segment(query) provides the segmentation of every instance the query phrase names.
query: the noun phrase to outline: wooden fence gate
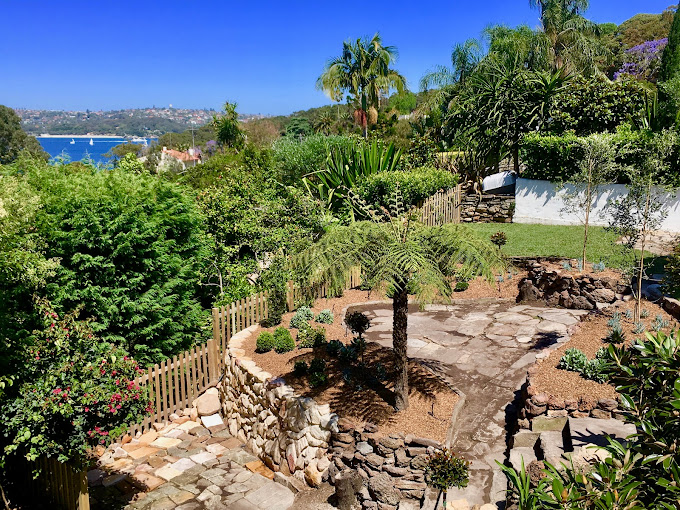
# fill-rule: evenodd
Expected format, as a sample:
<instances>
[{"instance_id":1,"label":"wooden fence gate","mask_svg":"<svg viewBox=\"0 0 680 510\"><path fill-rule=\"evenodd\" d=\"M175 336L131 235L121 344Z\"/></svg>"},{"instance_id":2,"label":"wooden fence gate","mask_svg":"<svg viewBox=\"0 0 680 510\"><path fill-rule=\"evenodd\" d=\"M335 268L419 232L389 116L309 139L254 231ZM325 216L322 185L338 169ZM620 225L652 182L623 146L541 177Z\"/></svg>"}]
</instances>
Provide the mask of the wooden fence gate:
<instances>
[{"instance_id":1,"label":"wooden fence gate","mask_svg":"<svg viewBox=\"0 0 680 510\"><path fill-rule=\"evenodd\" d=\"M459 184L454 188L439 192L425 200L419 208L421 222L428 226L440 226L449 223L460 223L461 211L461 185Z\"/></svg>"}]
</instances>

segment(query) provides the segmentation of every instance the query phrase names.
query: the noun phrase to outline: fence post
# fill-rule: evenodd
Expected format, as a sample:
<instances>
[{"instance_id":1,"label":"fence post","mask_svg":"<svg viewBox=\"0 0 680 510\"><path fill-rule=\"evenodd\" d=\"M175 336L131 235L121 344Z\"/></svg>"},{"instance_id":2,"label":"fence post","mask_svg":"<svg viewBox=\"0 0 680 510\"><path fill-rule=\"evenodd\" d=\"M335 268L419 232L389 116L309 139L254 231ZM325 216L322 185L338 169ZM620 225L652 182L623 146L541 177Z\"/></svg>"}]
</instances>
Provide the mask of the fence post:
<instances>
[{"instance_id":1,"label":"fence post","mask_svg":"<svg viewBox=\"0 0 680 510\"><path fill-rule=\"evenodd\" d=\"M221 367L218 344L216 340L208 340L207 345L208 369L208 384L216 383L219 378L219 371Z\"/></svg>"},{"instance_id":2,"label":"fence post","mask_svg":"<svg viewBox=\"0 0 680 510\"><path fill-rule=\"evenodd\" d=\"M287 284L286 297L288 310L289 312L293 310L294 308L294 285L293 281L288 281Z\"/></svg>"},{"instance_id":3,"label":"fence post","mask_svg":"<svg viewBox=\"0 0 680 510\"><path fill-rule=\"evenodd\" d=\"M79 491L78 495L77 506L78 510L90 510L90 505L88 489L88 484L86 471L81 471L79 474Z\"/></svg>"},{"instance_id":4,"label":"fence post","mask_svg":"<svg viewBox=\"0 0 680 510\"><path fill-rule=\"evenodd\" d=\"M219 309L217 308L212 308L213 328L213 339L218 342L219 342Z\"/></svg>"}]
</instances>

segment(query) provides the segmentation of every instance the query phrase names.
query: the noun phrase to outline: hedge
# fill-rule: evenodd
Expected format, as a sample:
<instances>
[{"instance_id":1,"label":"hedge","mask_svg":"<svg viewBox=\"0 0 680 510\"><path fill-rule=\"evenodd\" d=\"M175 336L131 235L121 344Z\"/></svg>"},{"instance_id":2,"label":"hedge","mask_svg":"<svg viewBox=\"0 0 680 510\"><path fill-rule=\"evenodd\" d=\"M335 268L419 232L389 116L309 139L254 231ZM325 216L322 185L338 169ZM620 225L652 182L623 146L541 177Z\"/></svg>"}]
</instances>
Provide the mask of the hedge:
<instances>
[{"instance_id":1,"label":"hedge","mask_svg":"<svg viewBox=\"0 0 680 510\"><path fill-rule=\"evenodd\" d=\"M439 191L453 188L458 182L459 176L448 171L436 169L432 167L422 167L411 170L403 171L383 172L369 176L353 189L363 200L370 204L389 208L390 199L393 197L398 184L406 206L415 205Z\"/></svg>"},{"instance_id":2,"label":"hedge","mask_svg":"<svg viewBox=\"0 0 680 510\"><path fill-rule=\"evenodd\" d=\"M520 146L520 158L525 167L520 177L531 179L540 179L555 182L568 180L578 169L578 165L582 155L578 137L572 133L567 133L563 135L543 135L536 133L532 133L525 136ZM623 126L613 136L613 142L616 146L617 162L619 166L614 182L624 184L629 183L626 171L626 167L639 165L644 158L654 135L646 131L633 131L629 128ZM667 176L666 184L678 184L680 180L680 146L678 146L671 157L670 165L671 171Z\"/></svg>"}]
</instances>

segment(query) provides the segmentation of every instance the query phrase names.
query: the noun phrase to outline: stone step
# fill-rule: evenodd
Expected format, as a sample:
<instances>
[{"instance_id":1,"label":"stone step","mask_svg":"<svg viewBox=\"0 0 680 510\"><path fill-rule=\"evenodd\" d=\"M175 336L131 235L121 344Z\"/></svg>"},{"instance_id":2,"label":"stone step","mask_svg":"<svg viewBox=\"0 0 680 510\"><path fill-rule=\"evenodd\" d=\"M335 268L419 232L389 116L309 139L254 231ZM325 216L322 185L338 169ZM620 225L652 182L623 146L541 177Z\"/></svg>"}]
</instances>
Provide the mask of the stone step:
<instances>
[{"instance_id":1,"label":"stone step","mask_svg":"<svg viewBox=\"0 0 680 510\"><path fill-rule=\"evenodd\" d=\"M518 472L521 470L523 459L525 468L533 461L538 460L535 452L533 448L527 447L519 447L510 450L510 458L509 458L511 466Z\"/></svg>"},{"instance_id":2,"label":"stone step","mask_svg":"<svg viewBox=\"0 0 680 510\"><path fill-rule=\"evenodd\" d=\"M569 431L573 450L588 445L607 446L608 442L605 436L609 436L620 441L632 434L636 433L636 428L634 424L628 424L616 419L578 418L568 418Z\"/></svg>"}]
</instances>

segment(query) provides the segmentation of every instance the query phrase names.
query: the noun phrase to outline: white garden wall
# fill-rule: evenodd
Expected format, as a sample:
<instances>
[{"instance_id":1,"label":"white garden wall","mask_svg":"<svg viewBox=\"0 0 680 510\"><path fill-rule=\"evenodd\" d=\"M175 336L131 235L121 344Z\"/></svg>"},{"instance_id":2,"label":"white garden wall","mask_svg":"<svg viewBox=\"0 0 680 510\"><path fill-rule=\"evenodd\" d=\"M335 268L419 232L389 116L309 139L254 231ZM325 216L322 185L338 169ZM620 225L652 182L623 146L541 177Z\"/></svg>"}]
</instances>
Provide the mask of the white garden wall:
<instances>
[{"instance_id":1,"label":"white garden wall","mask_svg":"<svg viewBox=\"0 0 680 510\"><path fill-rule=\"evenodd\" d=\"M519 223L552 224L557 225L579 225L583 223L581 215L563 212L565 204L562 196L566 188L558 188L549 181L518 178L516 183L515 200L515 210L512 222ZM596 199L594 208L591 212L590 224L594 225L605 226L609 225L609 217L606 211L606 206L608 202L624 196L627 192L626 185L613 184L602 187ZM663 195L668 214L659 230L674 232L680 232L680 190L674 194L664 193Z\"/></svg>"}]
</instances>

